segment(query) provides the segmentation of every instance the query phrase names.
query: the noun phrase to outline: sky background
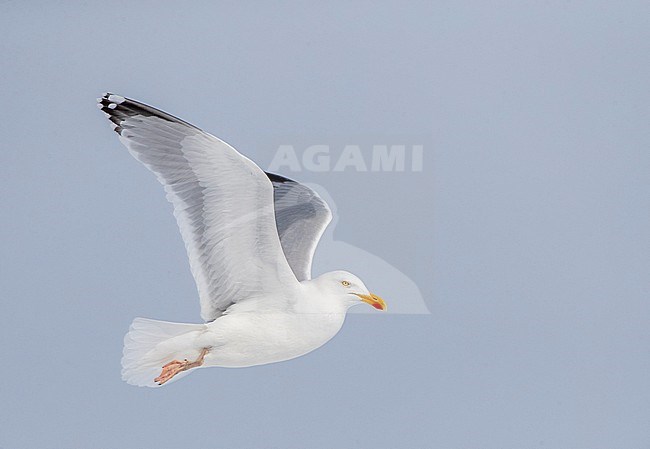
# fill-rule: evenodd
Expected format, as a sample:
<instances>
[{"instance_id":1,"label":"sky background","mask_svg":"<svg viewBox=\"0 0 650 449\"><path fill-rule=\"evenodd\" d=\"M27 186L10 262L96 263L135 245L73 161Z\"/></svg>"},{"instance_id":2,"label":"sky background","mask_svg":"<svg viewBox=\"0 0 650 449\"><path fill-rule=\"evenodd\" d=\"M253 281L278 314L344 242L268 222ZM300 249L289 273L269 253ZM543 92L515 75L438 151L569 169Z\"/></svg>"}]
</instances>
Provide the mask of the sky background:
<instances>
[{"instance_id":1,"label":"sky background","mask_svg":"<svg viewBox=\"0 0 650 449\"><path fill-rule=\"evenodd\" d=\"M315 2L88 2L1 1L0 96L0 252L1 337L0 448L6 449L215 447L233 449L407 448L482 449L598 449L650 447L650 166L649 103L650 8L647 2L351 2L320 5ZM353 314L338 336L324 347L294 361L246 369L205 369L162 389L137 389L120 380L122 337L134 316L198 323L198 299L171 209L155 179L126 152L95 105L95 98L107 90L157 106L223 138L263 167L270 163L278 144L331 144L335 154L339 144L424 143L423 172L283 172L293 178L323 186L335 203L339 218L332 238L371 253L415 282L431 314ZM401 304L389 275L367 284L390 304ZM339 269L354 265L353 253L341 251Z\"/></svg>"}]
</instances>

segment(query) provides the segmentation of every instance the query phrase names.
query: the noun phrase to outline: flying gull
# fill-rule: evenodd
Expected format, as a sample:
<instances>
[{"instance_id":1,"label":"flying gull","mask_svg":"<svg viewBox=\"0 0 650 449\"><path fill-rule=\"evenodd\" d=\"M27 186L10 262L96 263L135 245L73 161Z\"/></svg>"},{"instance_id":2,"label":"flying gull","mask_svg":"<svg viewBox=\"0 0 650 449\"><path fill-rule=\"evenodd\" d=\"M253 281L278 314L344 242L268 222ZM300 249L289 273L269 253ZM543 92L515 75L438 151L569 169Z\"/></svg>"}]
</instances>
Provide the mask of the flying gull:
<instances>
[{"instance_id":1,"label":"flying gull","mask_svg":"<svg viewBox=\"0 0 650 449\"><path fill-rule=\"evenodd\" d=\"M133 156L153 172L166 191L183 238L200 299L202 324L174 323L141 318L135 319L124 339L122 378L131 385L157 387L178 379L200 367L247 367L292 359L317 349L337 334L343 324L347 309L362 302L386 311L385 301L370 292L358 277L346 271L333 271L311 279L311 266L315 248L331 218L330 208L311 188L284 177L265 172L228 144L184 121L145 104L117 95L106 93L98 101L98 107L106 114L119 138Z\"/></svg>"}]
</instances>

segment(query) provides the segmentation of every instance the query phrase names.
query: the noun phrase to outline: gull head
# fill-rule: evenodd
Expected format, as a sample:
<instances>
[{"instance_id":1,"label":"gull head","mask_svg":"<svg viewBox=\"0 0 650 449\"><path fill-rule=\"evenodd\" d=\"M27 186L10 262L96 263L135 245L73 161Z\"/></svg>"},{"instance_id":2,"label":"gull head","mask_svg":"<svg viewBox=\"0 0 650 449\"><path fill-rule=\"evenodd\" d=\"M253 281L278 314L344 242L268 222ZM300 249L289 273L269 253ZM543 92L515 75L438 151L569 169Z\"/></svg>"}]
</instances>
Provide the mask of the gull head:
<instances>
[{"instance_id":1,"label":"gull head","mask_svg":"<svg viewBox=\"0 0 650 449\"><path fill-rule=\"evenodd\" d=\"M360 279L353 274L345 271L334 271L323 274L316 279L320 288L329 294L335 296L349 307L363 303L366 303L379 310L385 311L387 307L383 299L376 295L371 293Z\"/></svg>"}]
</instances>

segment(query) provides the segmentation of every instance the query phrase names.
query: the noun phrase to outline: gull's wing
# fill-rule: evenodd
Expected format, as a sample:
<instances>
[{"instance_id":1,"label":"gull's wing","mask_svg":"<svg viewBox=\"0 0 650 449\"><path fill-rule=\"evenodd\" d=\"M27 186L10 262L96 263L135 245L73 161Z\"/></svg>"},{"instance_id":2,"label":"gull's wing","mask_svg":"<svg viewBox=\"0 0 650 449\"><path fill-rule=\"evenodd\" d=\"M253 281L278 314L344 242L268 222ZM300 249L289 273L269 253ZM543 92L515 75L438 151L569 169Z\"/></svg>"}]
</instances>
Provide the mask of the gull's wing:
<instances>
[{"instance_id":1,"label":"gull's wing","mask_svg":"<svg viewBox=\"0 0 650 449\"><path fill-rule=\"evenodd\" d=\"M215 320L232 304L245 299L272 295L277 291L277 298L298 284L283 254L274 218L272 184L260 168L223 141L179 119L149 106L117 95L105 94L98 102L101 109L108 117L123 144L128 148L132 155L156 175L167 193L167 199L174 205L174 213L186 247L192 272L199 292L202 318L207 321Z\"/></svg>"},{"instance_id":2,"label":"gull's wing","mask_svg":"<svg viewBox=\"0 0 650 449\"><path fill-rule=\"evenodd\" d=\"M299 281L311 279L312 260L317 244L325 229L331 220L332 214L327 204L318 194L308 187L285 177L270 173L266 173L273 185L274 191L274 202L276 223L282 247L287 260L296 277Z\"/></svg>"}]
</instances>

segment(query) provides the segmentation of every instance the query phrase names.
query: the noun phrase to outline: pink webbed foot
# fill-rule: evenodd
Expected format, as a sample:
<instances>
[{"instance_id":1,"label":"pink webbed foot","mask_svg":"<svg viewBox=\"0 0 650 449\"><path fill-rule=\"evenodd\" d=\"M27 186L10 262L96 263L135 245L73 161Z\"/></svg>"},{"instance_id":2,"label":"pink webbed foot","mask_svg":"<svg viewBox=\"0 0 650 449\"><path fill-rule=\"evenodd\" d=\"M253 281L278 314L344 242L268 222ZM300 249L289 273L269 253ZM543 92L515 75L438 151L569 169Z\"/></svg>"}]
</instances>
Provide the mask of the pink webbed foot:
<instances>
[{"instance_id":1,"label":"pink webbed foot","mask_svg":"<svg viewBox=\"0 0 650 449\"><path fill-rule=\"evenodd\" d=\"M195 361L191 362L186 359L182 361L174 360L166 364L162 367L162 371L160 375L154 379L154 382L158 383L158 385L162 385L167 382L179 373L202 365L205 356L208 352L210 348L203 348L199 356Z\"/></svg>"}]
</instances>

